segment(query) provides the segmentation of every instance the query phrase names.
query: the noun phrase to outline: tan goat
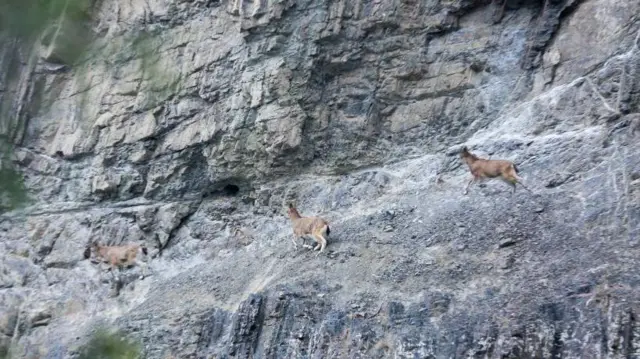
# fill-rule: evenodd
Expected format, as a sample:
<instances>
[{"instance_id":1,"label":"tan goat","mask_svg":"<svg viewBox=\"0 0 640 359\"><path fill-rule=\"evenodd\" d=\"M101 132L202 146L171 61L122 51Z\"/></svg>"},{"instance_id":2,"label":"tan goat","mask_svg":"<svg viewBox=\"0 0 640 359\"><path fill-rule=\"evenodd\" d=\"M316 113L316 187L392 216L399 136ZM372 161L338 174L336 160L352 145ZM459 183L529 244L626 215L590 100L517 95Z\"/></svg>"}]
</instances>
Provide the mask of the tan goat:
<instances>
[{"instance_id":1,"label":"tan goat","mask_svg":"<svg viewBox=\"0 0 640 359\"><path fill-rule=\"evenodd\" d=\"M294 205L290 203L288 210L288 215L291 221L294 233L292 240L294 244L294 248L297 248L296 238L303 238L303 246L306 247L304 243L304 236L311 235L317 243L316 247L312 250L316 250L320 249L319 254L324 251L327 244L326 238L330 234L330 230L328 222L322 218L316 216L308 217L302 217L297 210Z\"/></svg>"},{"instance_id":2,"label":"tan goat","mask_svg":"<svg viewBox=\"0 0 640 359\"><path fill-rule=\"evenodd\" d=\"M101 262L109 264L112 273L115 277L115 271L123 267L126 268L136 265L140 266L142 270L141 278L144 278L147 267L147 264L138 260L138 254L140 251L145 255L147 255L147 249L145 246L138 244L131 244L116 246L105 246L101 245L94 241L91 245L96 258Z\"/></svg>"},{"instance_id":3,"label":"tan goat","mask_svg":"<svg viewBox=\"0 0 640 359\"><path fill-rule=\"evenodd\" d=\"M517 174L518 171L516 166L511 161L503 160L490 160L480 158L469 152L466 146L462 148L461 157L468 166L473 177L470 180L465 188L464 195L468 193L469 186L474 182L499 177L514 188L512 193L515 193L516 187L516 183L520 183L527 191L532 192L522 183L522 179Z\"/></svg>"}]
</instances>

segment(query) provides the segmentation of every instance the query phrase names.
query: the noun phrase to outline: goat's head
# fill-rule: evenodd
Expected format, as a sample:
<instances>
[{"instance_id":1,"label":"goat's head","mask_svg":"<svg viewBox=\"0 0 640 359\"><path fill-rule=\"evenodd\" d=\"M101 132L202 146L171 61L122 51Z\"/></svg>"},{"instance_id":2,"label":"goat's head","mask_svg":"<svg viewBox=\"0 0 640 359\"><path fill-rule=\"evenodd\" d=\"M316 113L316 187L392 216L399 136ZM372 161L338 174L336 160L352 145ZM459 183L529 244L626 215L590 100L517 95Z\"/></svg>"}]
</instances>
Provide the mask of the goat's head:
<instances>
[{"instance_id":1,"label":"goat's head","mask_svg":"<svg viewBox=\"0 0 640 359\"><path fill-rule=\"evenodd\" d=\"M468 148L465 146L461 149L460 156L463 158L468 156L469 154Z\"/></svg>"},{"instance_id":2,"label":"goat's head","mask_svg":"<svg viewBox=\"0 0 640 359\"><path fill-rule=\"evenodd\" d=\"M91 256L91 254L93 251L94 255L98 255L100 246L97 241L90 241L88 245L86 247L83 253L85 259L89 259Z\"/></svg>"},{"instance_id":3,"label":"goat's head","mask_svg":"<svg viewBox=\"0 0 640 359\"><path fill-rule=\"evenodd\" d=\"M461 159L467 163L469 163L468 164L476 161L480 159L479 158L469 151L467 147L465 146L464 146L461 151L460 154Z\"/></svg>"},{"instance_id":4,"label":"goat's head","mask_svg":"<svg viewBox=\"0 0 640 359\"><path fill-rule=\"evenodd\" d=\"M291 217L298 217L300 216L294 203L290 202L288 204L288 215Z\"/></svg>"}]
</instances>

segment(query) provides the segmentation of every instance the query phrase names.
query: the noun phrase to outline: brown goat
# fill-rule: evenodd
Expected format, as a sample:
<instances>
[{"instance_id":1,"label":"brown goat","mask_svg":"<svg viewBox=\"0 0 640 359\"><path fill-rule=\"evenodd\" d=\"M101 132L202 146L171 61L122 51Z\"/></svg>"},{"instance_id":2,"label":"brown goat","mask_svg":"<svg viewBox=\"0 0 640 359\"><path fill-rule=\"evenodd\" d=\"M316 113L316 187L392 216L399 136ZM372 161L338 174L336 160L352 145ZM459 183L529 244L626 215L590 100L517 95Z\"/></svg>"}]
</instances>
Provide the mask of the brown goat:
<instances>
[{"instance_id":1,"label":"brown goat","mask_svg":"<svg viewBox=\"0 0 640 359\"><path fill-rule=\"evenodd\" d=\"M116 246L105 246L101 245L96 242L93 242L90 248L94 250L95 257L101 262L110 264L111 273L115 276L114 271L123 267L127 268L131 266L138 265L142 268L143 272L140 278L144 278L145 269L147 269L147 264L137 260L138 258L138 252L142 251L143 255L147 255L147 249L145 246L138 244L132 244Z\"/></svg>"},{"instance_id":2,"label":"brown goat","mask_svg":"<svg viewBox=\"0 0 640 359\"><path fill-rule=\"evenodd\" d=\"M288 214L293 228L294 236L292 240L294 244L294 248L297 248L296 238L302 238L304 247L307 247L304 243L304 236L311 235L317 243L316 247L312 250L316 250L320 249L319 254L324 251L327 244L326 237L330 234L330 230L328 222L322 218L314 216L310 217L302 217L293 204L289 203Z\"/></svg>"},{"instance_id":3,"label":"brown goat","mask_svg":"<svg viewBox=\"0 0 640 359\"><path fill-rule=\"evenodd\" d=\"M514 188L512 193L515 193L516 187L516 183L520 183L527 191L532 192L522 183L522 179L517 174L518 171L513 162L505 160L492 160L480 158L468 151L466 146L462 148L461 157L468 166L473 177L470 180L465 188L464 194L467 195L469 187L473 182L499 177Z\"/></svg>"}]
</instances>

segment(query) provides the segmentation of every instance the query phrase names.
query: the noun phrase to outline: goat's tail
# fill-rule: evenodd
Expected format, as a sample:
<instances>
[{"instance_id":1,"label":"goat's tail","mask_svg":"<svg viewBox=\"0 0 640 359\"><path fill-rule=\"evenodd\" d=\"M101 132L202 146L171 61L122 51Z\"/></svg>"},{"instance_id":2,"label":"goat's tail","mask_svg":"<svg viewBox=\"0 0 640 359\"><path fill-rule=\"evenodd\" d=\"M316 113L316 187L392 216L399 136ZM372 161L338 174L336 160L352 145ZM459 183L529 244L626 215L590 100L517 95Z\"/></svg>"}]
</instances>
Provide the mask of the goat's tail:
<instances>
[{"instance_id":1,"label":"goat's tail","mask_svg":"<svg viewBox=\"0 0 640 359\"><path fill-rule=\"evenodd\" d=\"M89 259L91 255L91 251L92 247L90 243L89 246L88 244L83 252L83 255L85 259Z\"/></svg>"},{"instance_id":2,"label":"goat's tail","mask_svg":"<svg viewBox=\"0 0 640 359\"><path fill-rule=\"evenodd\" d=\"M515 172L517 175L519 172L519 171L515 163L512 164L512 165Z\"/></svg>"},{"instance_id":3,"label":"goat's tail","mask_svg":"<svg viewBox=\"0 0 640 359\"><path fill-rule=\"evenodd\" d=\"M325 222L324 222L320 228L318 229L319 233L324 234L328 236L330 234L330 230L329 223Z\"/></svg>"},{"instance_id":4,"label":"goat's tail","mask_svg":"<svg viewBox=\"0 0 640 359\"><path fill-rule=\"evenodd\" d=\"M84 258L86 259L90 258L92 249L97 251L98 244L97 241L95 241L89 240L89 241L83 253Z\"/></svg>"}]
</instances>

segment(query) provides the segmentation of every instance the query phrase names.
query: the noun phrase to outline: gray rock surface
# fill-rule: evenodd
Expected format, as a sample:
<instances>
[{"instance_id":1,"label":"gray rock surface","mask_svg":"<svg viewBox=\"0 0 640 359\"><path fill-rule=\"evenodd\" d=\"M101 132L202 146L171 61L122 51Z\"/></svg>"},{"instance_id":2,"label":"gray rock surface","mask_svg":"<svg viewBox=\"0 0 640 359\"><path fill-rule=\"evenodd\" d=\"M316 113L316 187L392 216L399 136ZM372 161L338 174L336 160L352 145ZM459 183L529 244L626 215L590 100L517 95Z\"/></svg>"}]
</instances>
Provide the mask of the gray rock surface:
<instances>
[{"instance_id":1,"label":"gray rock surface","mask_svg":"<svg viewBox=\"0 0 640 359\"><path fill-rule=\"evenodd\" d=\"M640 29L638 1L555 0L535 3L507 1L502 15L501 2L384 0L376 1L241 1L118 0L98 3L89 24L97 36L82 61L72 66L56 55L68 39L59 35L35 52L4 36L0 41L0 94L8 119L0 129L17 144L13 159L24 175L33 202L28 207L1 215L0 223L0 345L13 345L26 358L72 358L93 328L104 324L119 327L141 342L149 358L640 358ZM462 193L470 174L457 155L463 144L481 156L514 160L532 193L519 188L513 196L499 180L472 186L468 195ZM106 269L85 258L86 244L96 240L104 244L141 243L148 245L151 276L139 280L140 268L125 269L117 286ZM332 225L326 254L318 256L306 249L294 250L284 204L295 199L303 215L322 214Z\"/></svg>"}]
</instances>

